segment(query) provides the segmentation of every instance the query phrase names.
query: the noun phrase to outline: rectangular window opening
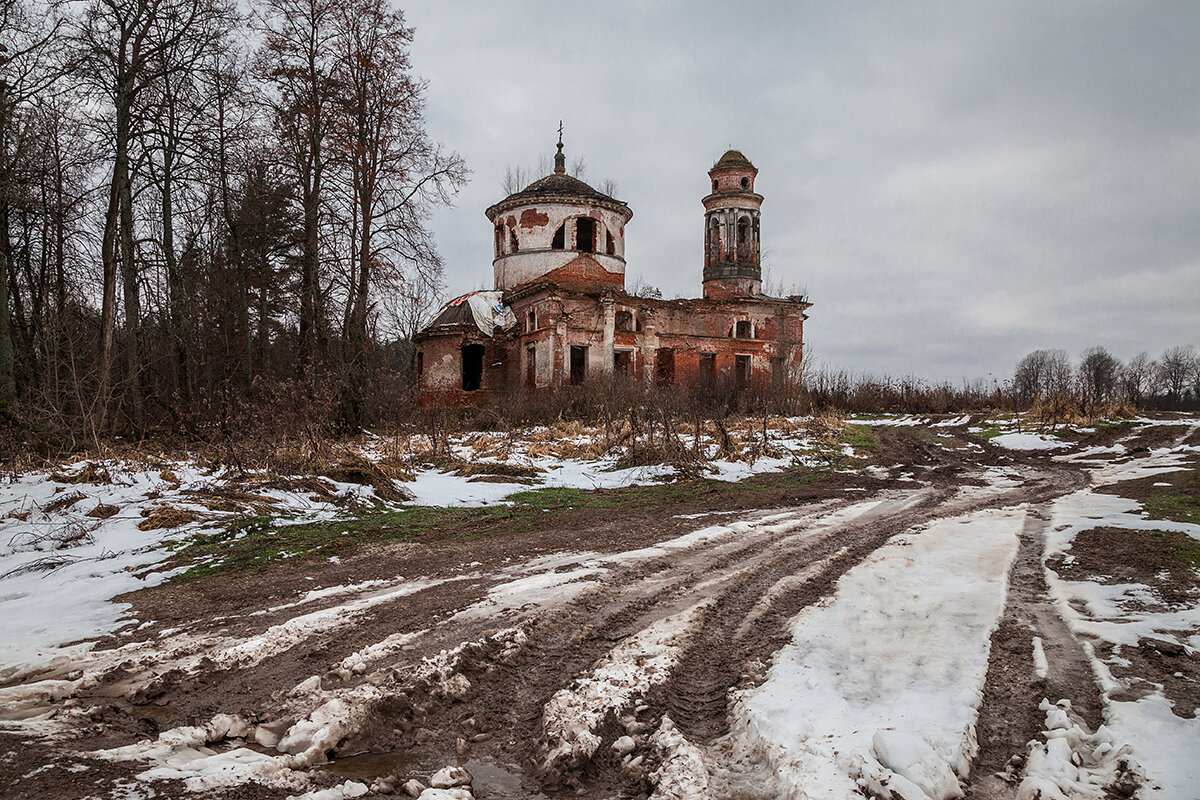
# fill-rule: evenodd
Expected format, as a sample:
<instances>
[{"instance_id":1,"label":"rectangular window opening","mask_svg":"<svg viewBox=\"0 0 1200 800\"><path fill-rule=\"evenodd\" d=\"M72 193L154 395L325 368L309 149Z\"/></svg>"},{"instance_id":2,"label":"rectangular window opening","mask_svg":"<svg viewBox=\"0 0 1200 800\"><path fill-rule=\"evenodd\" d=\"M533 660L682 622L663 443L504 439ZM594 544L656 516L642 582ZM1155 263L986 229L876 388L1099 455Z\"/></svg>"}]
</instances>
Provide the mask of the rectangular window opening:
<instances>
[{"instance_id":1,"label":"rectangular window opening","mask_svg":"<svg viewBox=\"0 0 1200 800\"><path fill-rule=\"evenodd\" d=\"M628 311L617 311L615 314L615 330L618 332L634 332L634 320L632 312Z\"/></svg>"},{"instance_id":2,"label":"rectangular window opening","mask_svg":"<svg viewBox=\"0 0 1200 800\"><path fill-rule=\"evenodd\" d=\"M735 324L735 338L752 338L752 331L751 322L748 320L738 320Z\"/></svg>"},{"instance_id":3,"label":"rectangular window opening","mask_svg":"<svg viewBox=\"0 0 1200 800\"><path fill-rule=\"evenodd\" d=\"M527 354L525 378L525 383L527 388L532 389L536 388L536 373L537 369L536 362L536 347L528 347Z\"/></svg>"},{"instance_id":4,"label":"rectangular window opening","mask_svg":"<svg viewBox=\"0 0 1200 800\"><path fill-rule=\"evenodd\" d=\"M526 324L526 331L531 332L537 329L537 315L535 310L532 310L527 313Z\"/></svg>"},{"instance_id":5,"label":"rectangular window opening","mask_svg":"<svg viewBox=\"0 0 1200 800\"><path fill-rule=\"evenodd\" d=\"M584 252L595 252L596 248L596 224L595 220L589 217L580 217L577 219L576 238L576 250Z\"/></svg>"}]
</instances>

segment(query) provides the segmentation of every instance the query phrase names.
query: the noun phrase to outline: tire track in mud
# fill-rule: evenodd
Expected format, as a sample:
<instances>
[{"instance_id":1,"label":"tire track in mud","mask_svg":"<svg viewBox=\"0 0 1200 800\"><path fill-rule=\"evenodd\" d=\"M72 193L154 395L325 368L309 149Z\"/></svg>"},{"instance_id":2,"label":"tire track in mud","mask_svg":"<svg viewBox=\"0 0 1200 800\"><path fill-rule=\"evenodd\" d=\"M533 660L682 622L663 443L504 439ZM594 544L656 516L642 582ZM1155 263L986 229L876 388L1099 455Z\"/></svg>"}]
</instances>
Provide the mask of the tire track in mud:
<instances>
[{"instance_id":1,"label":"tire track in mud","mask_svg":"<svg viewBox=\"0 0 1200 800\"><path fill-rule=\"evenodd\" d=\"M828 540L838 531L812 531L814 520L809 508L782 520L777 513L763 520L759 529L698 543L688 548L618 567L604 577L603 584L561 607L544 611L527 627L529 644L509 664L492 664L469 678L474 684L471 694L461 702L436 705L425 710L399 739L390 738L380 725L382 741L371 742L372 749L408 748L429 764L455 749L469 719L469 730L496 735L477 751L488 753L492 760L513 765L531 775L558 783L555 776L541 776L536 744L541 738L542 712L552 696L586 672L618 642L696 601L707 585L743 573L748 565L762 559L763 551L790 543L803 550L806 542ZM566 775L569 785L575 785L577 775ZM838 503L834 508L850 505L848 501ZM784 531L770 530L783 525Z\"/></svg>"},{"instance_id":2,"label":"tire track in mud","mask_svg":"<svg viewBox=\"0 0 1200 800\"><path fill-rule=\"evenodd\" d=\"M989 665L975 733L980 746L964 791L971 800L1009 800L1016 796L1016 783L1031 740L1038 739L1044 728L1045 713L1038 709L1037 698L1070 700L1072 709L1092 731L1102 722L1103 702L1088 656L1054 606L1044 573L1045 531L1051 517L1045 505L1029 509L1020 536L1017 556L1010 571L1005 611L992 638ZM1033 655L1034 637L1040 638L1048 667L1045 677L1038 676Z\"/></svg>"},{"instance_id":3,"label":"tire track in mud","mask_svg":"<svg viewBox=\"0 0 1200 800\"><path fill-rule=\"evenodd\" d=\"M596 732L604 743L589 763L561 772L544 773L539 757L542 712L552 696L589 671L616 643L705 596L716 597L665 684L649 690L638 718L651 728L668 713L689 740L707 744L728 731L727 700L730 689L756 683L762 676L754 673L791 637L786 623L803 608L831 594L841 576L897 534L938 518L1028 502L1042 502L1082 484L1082 473L1067 467L1024 464L1024 486L980 496L954 496L964 483L959 474L937 475L938 486L921 489L929 496L881 508L823 530L820 517L802 522L784 534L759 531L745 534L746 542L731 545L727 537L615 569L604 577L602 585L560 607L543 611L526 628L530 642L511 663L482 665L471 675L472 693L454 702L421 707L419 716L378 740L363 737L372 750L402 748L431 765L451 751L500 764L526 775L528 788L568 785L595 797L621 789L628 781L607 745L626 731L612 718ZM478 743L464 745L475 732L485 734ZM753 625L744 626L748 613L757 616ZM392 723L380 720L380 732Z\"/></svg>"},{"instance_id":4,"label":"tire track in mud","mask_svg":"<svg viewBox=\"0 0 1200 800\"><path fill-rule=\"evenodd\" d=\"M728 693L742 682L746 665L765 662L791 638L786 622L800 611L830 594L841 576L897 534L929 519L949 494L945 489L921 501L917 506L840 528L837 534L806 547L790 549L724 590L676 666L671 680L664 688L663 706L680 731L692 742L705 745L728 732ZM781 581L798 573L815 562L826 562L816 574L801 584L775 593L755 624L738 636L743 620Z\"/></svg>"},{"instance_id":5,"label":"tire track in mud","mask_svg":"<svg viewBox=\"0 0 1200 800\"><path fill-rule=\"evenodd\" d=\"M770 569L753 574L744 582L729 587L675 669L675 678L667 685L665 705L676 726L693 742L708 744L728 732L728 694L748 677L755 682L762 676L745 675L746 665L765 664L791 637L787 622L803 609L831 594L841 576L866 558L895 535L941 518L1061 494L1082 483L1081 474L1067 468L1036 469L1035 485L975 500L952 499L952 487L945 487L916 505L874 520L862 520L846 527L837 537L808 550L784 554ZM747 614L777 582L802 570L814 557L830 559L828 565L810 579L774 594L765 613L741 637L737 635ZM842 553L834 553L838 547L848 548Z\"/></svg>"}]
</instances>

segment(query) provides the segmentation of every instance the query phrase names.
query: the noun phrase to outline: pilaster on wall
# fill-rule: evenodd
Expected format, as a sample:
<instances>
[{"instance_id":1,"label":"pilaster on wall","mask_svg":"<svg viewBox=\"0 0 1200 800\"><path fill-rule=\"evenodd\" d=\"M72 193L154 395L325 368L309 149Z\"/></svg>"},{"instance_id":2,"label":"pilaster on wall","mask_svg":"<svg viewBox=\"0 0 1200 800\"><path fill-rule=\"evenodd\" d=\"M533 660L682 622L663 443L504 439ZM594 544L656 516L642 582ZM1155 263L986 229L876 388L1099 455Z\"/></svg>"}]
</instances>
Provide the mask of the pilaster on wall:
<instances>
[{"instance_id":1,"label":"pilaster on wall","mask_svg":"<svg viewBox=\"0 0 1200 800\"><path fill-rule=\"evenodd\" d=\"M599 357L600 361L600 373L606 376L611 376L614 369L614 354L615 308L613 298L607 296L601 299L602 335Z\"/></svg>"}]
</instances>

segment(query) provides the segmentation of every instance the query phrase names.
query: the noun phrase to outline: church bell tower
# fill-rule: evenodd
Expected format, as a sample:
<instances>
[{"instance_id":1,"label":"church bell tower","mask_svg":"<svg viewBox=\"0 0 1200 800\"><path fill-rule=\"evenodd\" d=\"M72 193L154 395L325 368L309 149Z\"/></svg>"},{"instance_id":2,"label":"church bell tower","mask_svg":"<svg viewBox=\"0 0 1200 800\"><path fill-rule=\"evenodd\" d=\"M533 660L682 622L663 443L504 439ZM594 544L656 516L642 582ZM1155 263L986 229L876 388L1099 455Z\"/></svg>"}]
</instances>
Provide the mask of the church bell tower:
<instances>
[{"instance_id":1,"label":"church bell tower","mask_svg":"<svg viewBox=\"0 0 1200 800\"><path fill-rule=\"evenodd\" d=\"M703 294L706 299L726 299L762 296L760 248L760 210L763 197L753 191L757 169L740 151L730 149L717 161L709 172L712 192L702 200L705 208L705 257L703 279Z\"/></svg>"}]
</instances>

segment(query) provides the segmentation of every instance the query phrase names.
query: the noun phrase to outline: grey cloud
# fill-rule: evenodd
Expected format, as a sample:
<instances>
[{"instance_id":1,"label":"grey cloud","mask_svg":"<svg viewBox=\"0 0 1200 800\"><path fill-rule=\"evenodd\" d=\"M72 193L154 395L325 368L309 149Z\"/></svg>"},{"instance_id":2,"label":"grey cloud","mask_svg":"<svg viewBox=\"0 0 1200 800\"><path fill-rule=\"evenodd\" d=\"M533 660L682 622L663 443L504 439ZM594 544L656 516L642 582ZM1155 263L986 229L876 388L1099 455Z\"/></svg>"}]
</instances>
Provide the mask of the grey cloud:
<instances>
[{"instance_id":1,"label":"grey cloud","mask_svg":"<svg viewBox=\"0 0 1200 800\"><path fill-rule=\"evenodd\" d=\"M490 284L490 229L481 212L500 196L500 180L508 164L532 166L551 153L558 120L565 119L568 154L585 156L589 182L612 178L636 213L628 231L629 270L673 295L699 294L705 171L728 146L740 147L760 168L766 260L777 281L806 285L815 304L805 335L819 359L854 370L923 375L935 379L1007 374L1021 354L1038 347L1082 348L1103 343L1121 357L1199 341L1200 268L1200 58L1195 51L1200 5L1188 3L755 4L749 7L708 2L569 4L420 1L405 4L410 23L417 25L414 67L430 81L428 121L435 136L467 158L475 177L452 209L438 211L434 219L452 293Z\"/></svg>"}]
</instances>

